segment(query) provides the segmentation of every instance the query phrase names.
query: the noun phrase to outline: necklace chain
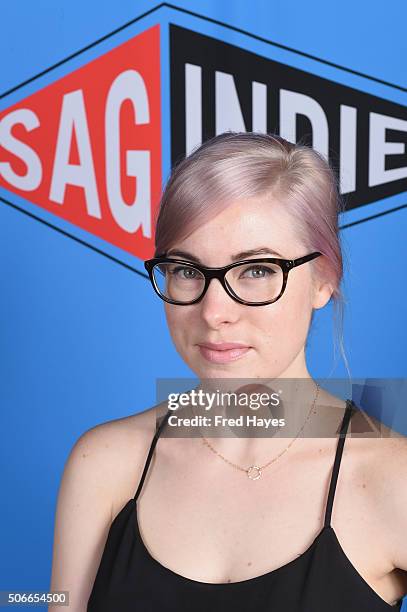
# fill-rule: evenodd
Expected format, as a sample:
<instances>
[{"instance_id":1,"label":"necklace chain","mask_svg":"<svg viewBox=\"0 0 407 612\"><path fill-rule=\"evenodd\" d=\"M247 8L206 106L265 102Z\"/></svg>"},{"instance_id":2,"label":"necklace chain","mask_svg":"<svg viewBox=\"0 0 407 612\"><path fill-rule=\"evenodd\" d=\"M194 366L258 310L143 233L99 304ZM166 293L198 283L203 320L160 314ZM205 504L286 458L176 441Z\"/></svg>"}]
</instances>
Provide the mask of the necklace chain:
<instances>
[{"instance_id":1,"label":"necklace chain","mask_svg":"<svg viewBox=\"0 0 407 612\"><path fill-rule=\"evenodd\" d=\"M275 457L262 466L253 465L246 468L244 468L236 464L225 457L211 445L207 439L201 434L202 439L209 449L230 465L238 470L246 472L247 476L252 480L256 480L260 478L263 470L276 461L287 451L299 436L303 430L315 408L316 401L319 393L319 386L316 381L316 393L308 415L304 423L294 439L290 442L286 448Z\"/></svg>"}]
</instances>

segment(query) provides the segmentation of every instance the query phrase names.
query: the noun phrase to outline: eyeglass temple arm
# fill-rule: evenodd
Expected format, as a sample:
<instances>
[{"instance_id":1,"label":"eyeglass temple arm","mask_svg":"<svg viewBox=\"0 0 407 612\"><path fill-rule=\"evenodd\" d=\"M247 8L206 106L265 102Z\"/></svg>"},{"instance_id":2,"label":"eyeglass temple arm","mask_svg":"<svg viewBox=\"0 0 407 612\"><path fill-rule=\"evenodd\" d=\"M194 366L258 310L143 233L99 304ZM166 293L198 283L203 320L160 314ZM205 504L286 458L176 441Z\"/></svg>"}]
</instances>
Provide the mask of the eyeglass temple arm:
<instances>
[{"instance_id":1,"label":"eyeglass temple arm","mask_svg":"<svg viewBox=\"0 0 407 612\"><path fill-rule=\"evenodd\" d=\"M312 254L292 260L292 266L295 267L314 259L319 256L323 254L319 252L316 252L312 253Z\"/></svg>"}]
</instances>

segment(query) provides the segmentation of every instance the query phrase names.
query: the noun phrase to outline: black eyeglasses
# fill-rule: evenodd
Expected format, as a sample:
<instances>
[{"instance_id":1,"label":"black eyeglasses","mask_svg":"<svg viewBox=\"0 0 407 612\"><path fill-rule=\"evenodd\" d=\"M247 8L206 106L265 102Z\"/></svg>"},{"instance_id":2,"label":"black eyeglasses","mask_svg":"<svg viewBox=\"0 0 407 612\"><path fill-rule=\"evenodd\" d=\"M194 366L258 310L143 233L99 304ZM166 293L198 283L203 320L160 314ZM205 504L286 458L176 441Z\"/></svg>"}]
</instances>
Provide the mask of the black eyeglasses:
<instances>
[{"instance_id":1,"label":"black eyeglasses","mask_svg":"<svg viewBox=\"0 0 407 612\"><path fill-rule=\"evenodd\" d=\"M218 279L229 296L239 303L250 306L261 306L273 303L283 295L290 270L323 254L319 252L314 252L305 256L292 260L276 258L261 258L244 260L221 267L209 267L162 255L145 261L144 264L154 289L160 298L171 304L180 305L191 305L199 302L205 294L209 286L210 281L214 278Z\"/></svg>"}]
</instances>

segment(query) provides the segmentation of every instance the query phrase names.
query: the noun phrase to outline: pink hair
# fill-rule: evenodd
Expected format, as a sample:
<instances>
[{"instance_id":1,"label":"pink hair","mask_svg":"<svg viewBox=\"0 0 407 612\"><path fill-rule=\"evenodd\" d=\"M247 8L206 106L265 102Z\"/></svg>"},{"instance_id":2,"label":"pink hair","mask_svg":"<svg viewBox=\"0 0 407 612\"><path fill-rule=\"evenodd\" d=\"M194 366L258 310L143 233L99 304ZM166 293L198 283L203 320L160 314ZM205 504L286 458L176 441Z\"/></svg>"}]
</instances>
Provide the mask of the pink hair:
<instances>
[{"instance_id":1,"label":"pink hair","mask_svg":"<svg viewBox=\"0 0 407 612\"><path fill-rule=\"evenodd\" d=\"M344 298L340 287L343 276L343 263L338 224L338 214L344 210L344 204L339 192L338 181L335 173L323 156L309 146L291 143L279 136L270 134L226 132L208 140L177 164L173 170L163 193L156 222L155 241L155 256L165 254L170 247L183 240L201 226L213 218L237 199L270 196L276 197L291 214L300 239L309 251L319 251L324 255L311 263L317 270L328 269L330 282L333 288L332 300L340 317L341 336L339 340L342 355L349 373L342 338L343 310Z\"/></svg>"}]
</instances>

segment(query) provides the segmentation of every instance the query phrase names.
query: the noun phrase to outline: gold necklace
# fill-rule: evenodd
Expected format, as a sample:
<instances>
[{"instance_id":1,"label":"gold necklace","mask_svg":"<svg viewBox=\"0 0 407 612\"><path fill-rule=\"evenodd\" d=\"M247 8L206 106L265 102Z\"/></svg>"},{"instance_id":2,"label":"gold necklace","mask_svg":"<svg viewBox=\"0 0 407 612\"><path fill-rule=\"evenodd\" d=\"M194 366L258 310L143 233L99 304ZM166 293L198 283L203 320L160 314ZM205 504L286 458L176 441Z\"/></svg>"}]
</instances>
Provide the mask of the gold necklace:
<instances>
[{"instance_id":1,"label":"gold necklace","mask_svg":"<svg viewBox=\"0 0 407 612\"><path fill-rule=\"evenodd\" d=\"M252 480L256 480L260 478L263 470L271 464L275 462L280 456L286 452L298 437L303 430L311 415L314 410L319 391L319 386L316 382L316 393L311 408L305 421L301 428L294 439L290 443L285 449L274 458L267 463L262 466L253 465L248 468L244 468L232 462L226 458L214 448L202 434L201 435L203 441L210 449L227 463L236 468L247 473L248 478Z\"/></svg>"}]
</instances>

